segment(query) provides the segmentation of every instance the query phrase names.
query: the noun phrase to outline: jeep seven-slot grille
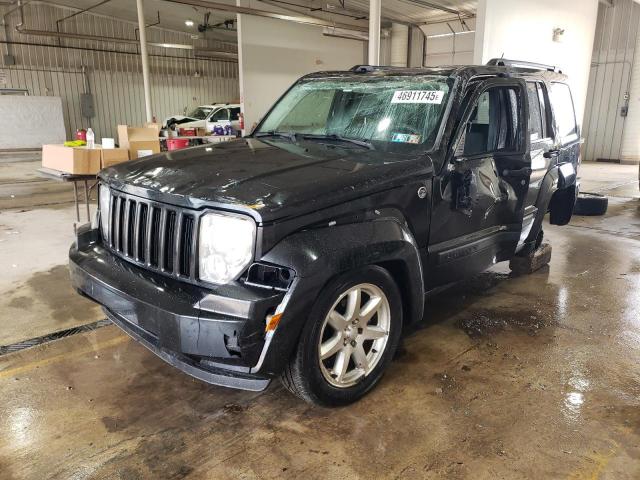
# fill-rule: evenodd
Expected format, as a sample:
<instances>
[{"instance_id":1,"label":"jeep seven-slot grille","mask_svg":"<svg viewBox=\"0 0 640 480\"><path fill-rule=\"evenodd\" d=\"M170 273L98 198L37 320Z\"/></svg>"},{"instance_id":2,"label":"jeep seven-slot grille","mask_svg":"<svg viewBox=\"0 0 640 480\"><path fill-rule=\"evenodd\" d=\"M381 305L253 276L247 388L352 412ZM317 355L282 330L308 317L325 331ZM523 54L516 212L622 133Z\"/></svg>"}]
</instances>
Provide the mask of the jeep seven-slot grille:
<instances>
[{"instance_id":1,"label":"jeep seven-slot grille","mask_svg":"<svg viewBox=\"0 0 640 480\"><path fill-rule=\"evenodd\" d=\"M112 191L109 225L109 237L105 242L110 249L119 255L135 263L171 276L192 280L196 279L195 265L196 215L182 209L121 194Z\"/></svg>"}]
</instances>

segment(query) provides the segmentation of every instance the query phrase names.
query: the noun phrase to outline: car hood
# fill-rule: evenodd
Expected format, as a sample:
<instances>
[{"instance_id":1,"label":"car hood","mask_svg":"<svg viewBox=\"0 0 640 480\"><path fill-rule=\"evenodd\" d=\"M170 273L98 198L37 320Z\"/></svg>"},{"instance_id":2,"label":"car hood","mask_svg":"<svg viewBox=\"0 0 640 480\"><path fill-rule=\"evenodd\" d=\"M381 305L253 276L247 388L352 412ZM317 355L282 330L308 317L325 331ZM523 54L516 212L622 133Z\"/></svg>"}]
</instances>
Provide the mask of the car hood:
<instances>
[{"instance_id":1,"label":"car hood","mask_svg":"<svg viewBox=\"0 0 640 480\"><path fill-rule=\"evenodd\" d=\"M174 120L178 122L192 121L196 121L197 119L183 115L174 115L169 117L168 117L164 120L163 125L163 126L167 126L169 120Z\"/></svg>"},{"instance_id":2,"label":"car hood","mask_svg":"<svg viewBox=\"0 0 640 480\"><path fill-rule=\"evenodd\" d=\"M206 120L198 120L189 118L185 118L181 120L176 121L180 128L187 128L197 126L203 126L206 124Z\"/></svg>"},{"instance_id":3,"label":"car hood","mask_svg":"<svg viewBox=\"0 0 640 480\"><path fill-rule=\"evenodd\" d=\"M99 176L113 188L132 194L158 201L195 208L211 207L248 213L262 223L285 217L293 217L407 183L432 174L432 163L426 156L402 155L350 146L325 145L314 142L291 143L286 140L269 141L248 138L212 146L203 146L170 152L120 164L102 171Z\"/></svg>"}]
</instances>

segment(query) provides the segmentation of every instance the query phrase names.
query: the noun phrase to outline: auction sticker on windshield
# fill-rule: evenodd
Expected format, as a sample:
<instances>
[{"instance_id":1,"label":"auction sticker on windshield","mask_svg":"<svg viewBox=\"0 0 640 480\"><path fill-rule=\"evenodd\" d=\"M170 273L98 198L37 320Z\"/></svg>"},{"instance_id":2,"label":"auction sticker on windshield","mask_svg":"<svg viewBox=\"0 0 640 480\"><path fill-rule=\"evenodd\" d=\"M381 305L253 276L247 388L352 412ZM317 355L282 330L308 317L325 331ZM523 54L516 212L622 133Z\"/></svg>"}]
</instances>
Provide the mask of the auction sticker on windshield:
<instances>
[{"instance_id":1,"label":"auction sticker on windshield","mask_svg":"<svg viewBox=\"0 0 640 480\"><path fill-rule=\"evenodd\" d=\"M444 92L442 91L409 90L403 90L401 91L395 91L391 103L394 104L408 103L415 104L441 104L444 97Z\"/></svg>"}]
</instances>

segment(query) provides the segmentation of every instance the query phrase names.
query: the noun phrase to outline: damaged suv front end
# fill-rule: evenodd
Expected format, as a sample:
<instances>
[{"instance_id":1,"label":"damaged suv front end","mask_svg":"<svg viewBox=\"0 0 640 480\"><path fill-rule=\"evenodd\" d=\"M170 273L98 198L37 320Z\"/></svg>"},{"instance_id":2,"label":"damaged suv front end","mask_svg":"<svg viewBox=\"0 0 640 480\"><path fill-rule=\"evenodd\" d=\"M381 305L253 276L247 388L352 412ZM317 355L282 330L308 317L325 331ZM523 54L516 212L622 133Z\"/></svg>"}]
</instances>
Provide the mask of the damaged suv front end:
<instances>
[{"instance_id":1,"label":"damaged suv front end","mask_svg":"<svg viewBox=\"0 0 640 480\"><path fill-rule=\"evenodd\" d=\"M114 190L104 183L100 187L100 230L80 229L70 252L71 280L82 293L102 305L111 320L166 361L195 377L210 383L260 391L268 385L268 377L259 373L268 347L268 334L273 331L283 309L285 295L293 279L291 270L256 263L247 270L254 257L256 236L256 221L248 216L197 210L159 202ZM227 232L224 236L210 234L212 229ZM235 280L246 271L242 281Z\"/></svg>"}]
</instances>

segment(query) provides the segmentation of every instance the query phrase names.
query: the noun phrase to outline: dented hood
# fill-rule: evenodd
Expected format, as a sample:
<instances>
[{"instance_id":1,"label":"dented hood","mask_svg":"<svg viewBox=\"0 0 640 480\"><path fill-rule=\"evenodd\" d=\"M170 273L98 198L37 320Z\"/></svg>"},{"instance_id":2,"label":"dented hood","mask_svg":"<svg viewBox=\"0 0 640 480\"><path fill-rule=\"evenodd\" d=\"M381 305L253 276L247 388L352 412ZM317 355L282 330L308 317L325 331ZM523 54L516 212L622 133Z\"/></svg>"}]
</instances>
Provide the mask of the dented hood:
<instances>
[{"instance_id":1,"label":"dented hood","mask_svg":"<svg viewBox=\"0 0 640 480\"><path fill-rule=\"evenodd\" d=\"M220 208L248 213L261 222L300 215L393 187L432 173L432 164L426 155L402 155L350 146L320 144L316 142L291 143L286 140L268 141L248 138L214 146L204 146L166 153L117 165L101 172L99 177L114 188L139 196L193 208Z\"/></svg>"}]
</instances>

